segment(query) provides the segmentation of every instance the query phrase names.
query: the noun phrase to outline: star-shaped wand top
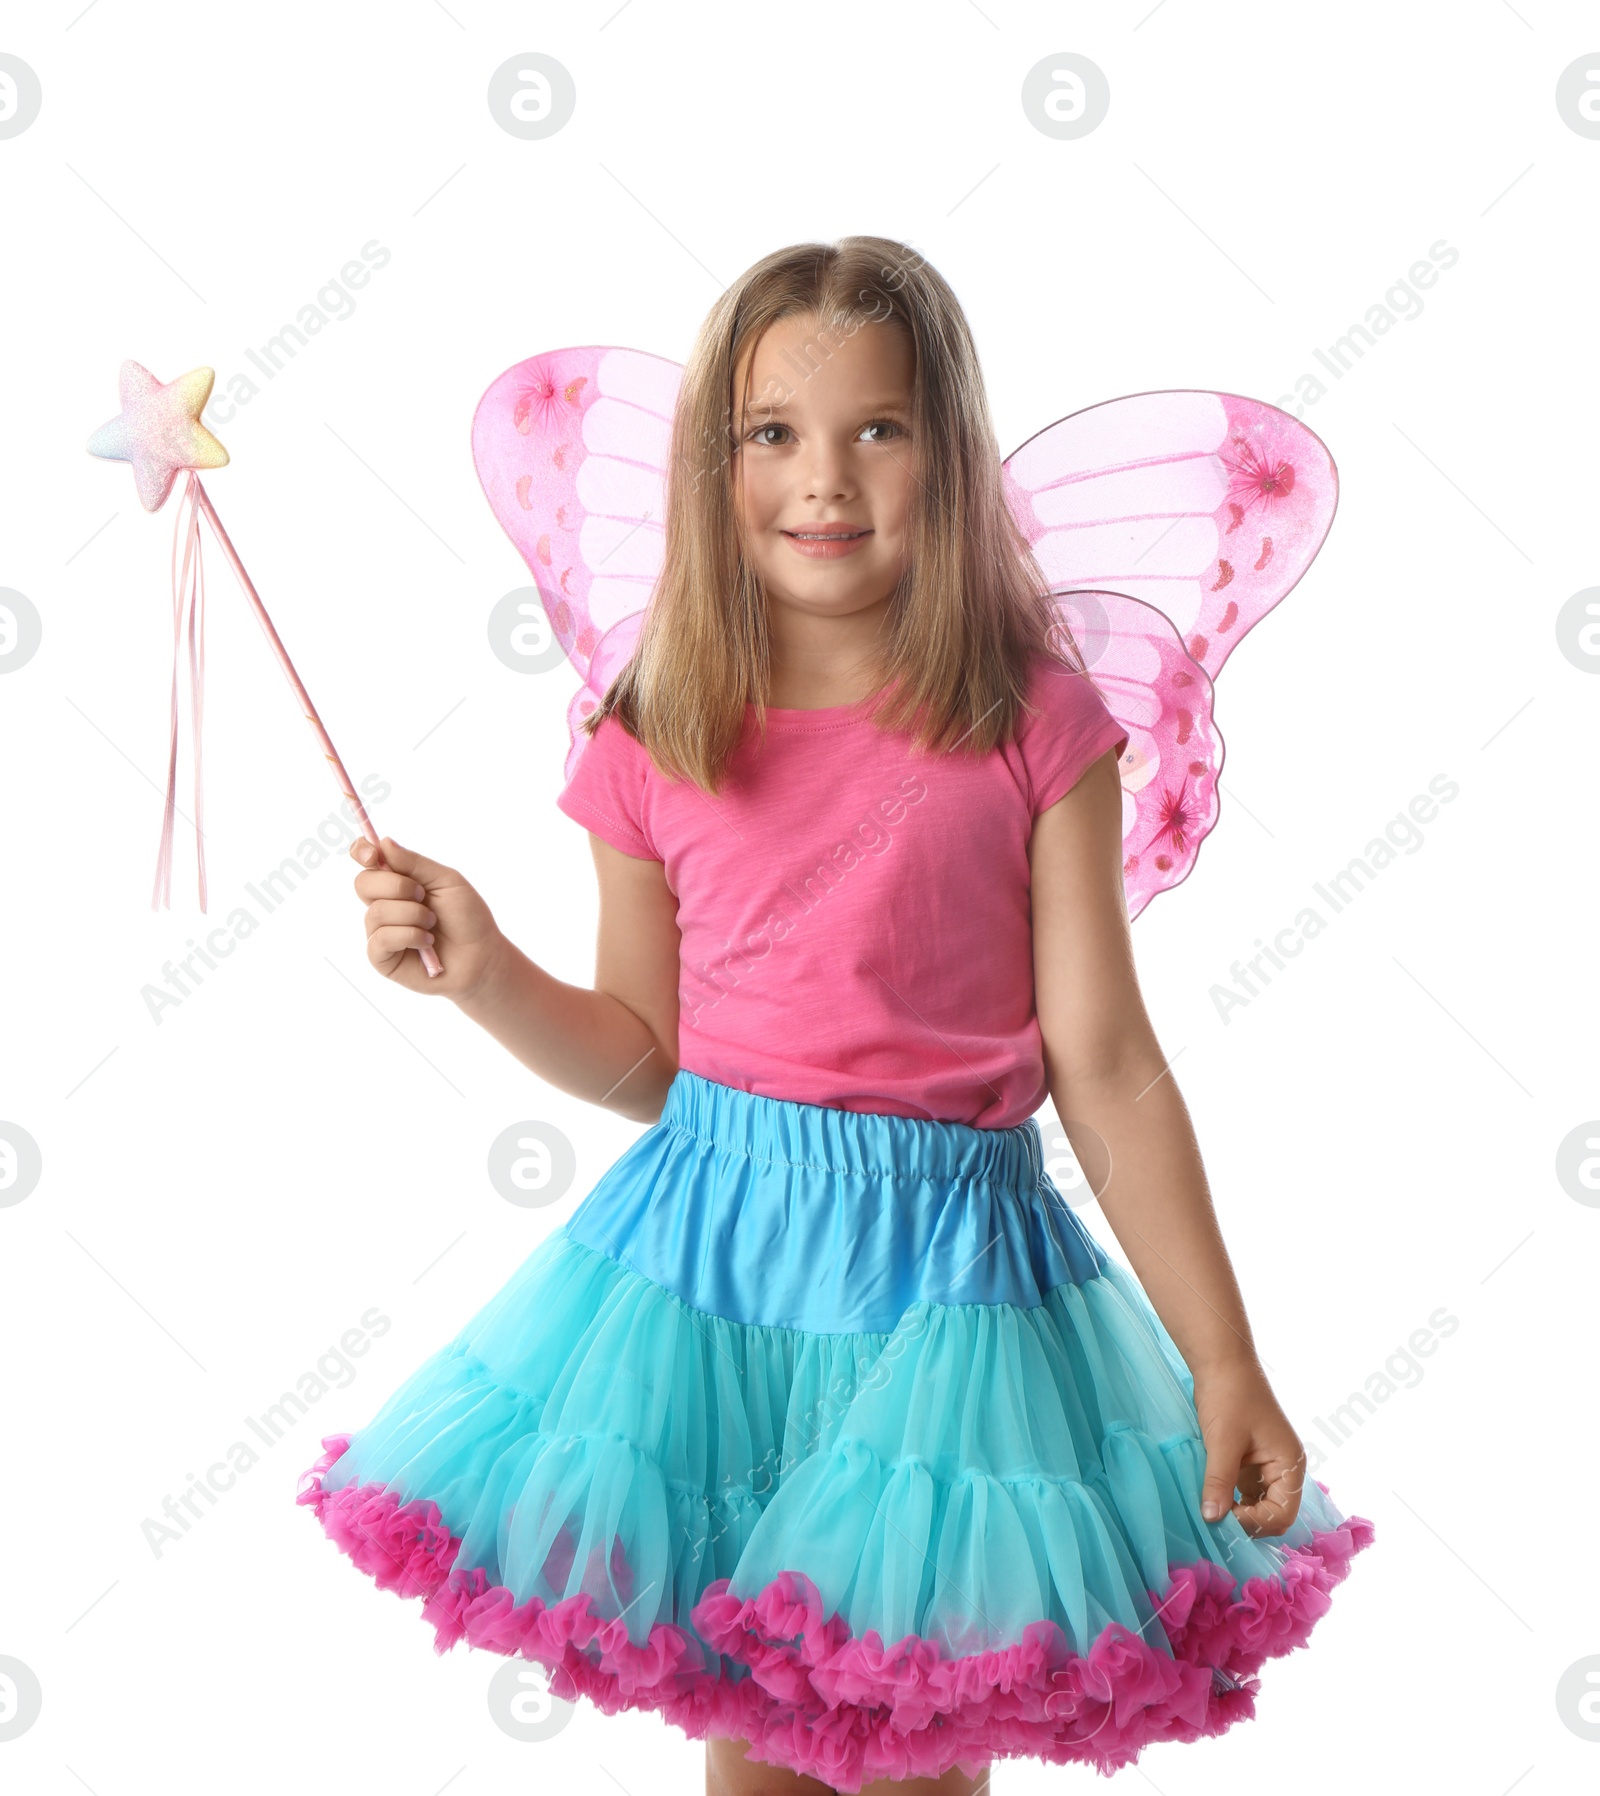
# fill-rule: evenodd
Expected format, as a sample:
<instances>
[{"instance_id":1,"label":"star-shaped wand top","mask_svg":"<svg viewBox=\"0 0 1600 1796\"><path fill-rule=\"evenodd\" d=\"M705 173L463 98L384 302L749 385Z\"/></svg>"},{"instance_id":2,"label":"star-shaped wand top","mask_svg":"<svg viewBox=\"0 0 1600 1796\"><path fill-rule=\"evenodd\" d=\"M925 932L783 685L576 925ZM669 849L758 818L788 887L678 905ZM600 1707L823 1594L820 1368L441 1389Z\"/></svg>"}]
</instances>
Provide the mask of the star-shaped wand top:
<instances>
[{"instance_id":1,"label":"star-shaped wand top","mask_svg":"<svg viewBox=\"0 0 1600 1796\"><path fill-rule=\"evenodd\" d=\"M145 510L155 512L165 502L177 473L186 469L210 469L227 465L230 458L224 446L199 420L213 388L214 370L199 366L164 385L134 359L123 362L118 380L122 412L99 428L86 443L89 453L132 463L138 497Z\"/></svg>"}]
</instances>

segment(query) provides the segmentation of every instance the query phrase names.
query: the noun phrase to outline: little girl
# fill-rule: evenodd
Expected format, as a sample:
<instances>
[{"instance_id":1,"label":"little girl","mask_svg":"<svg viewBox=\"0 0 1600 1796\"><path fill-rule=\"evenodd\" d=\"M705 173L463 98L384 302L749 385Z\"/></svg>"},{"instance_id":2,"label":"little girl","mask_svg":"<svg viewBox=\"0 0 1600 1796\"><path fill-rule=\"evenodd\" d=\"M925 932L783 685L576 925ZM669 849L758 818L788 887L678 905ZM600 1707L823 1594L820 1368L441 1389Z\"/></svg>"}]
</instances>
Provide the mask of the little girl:
<instances>
[{"instance_id":1,"label":"little girl","mask_svg":"<svg viewBox=\"0 0 1600 1796\"><path fill-rule=\"evenodd\" d=\"M441 1652L457 1640L541 1662L557 1695L655 1711L706 1746L707 1792L976 1791L1004 1757L1127 1766L1147 1743L1209 1736L1252 1714L1259 1666L1303 1643L1372 1526L1335 1508L1262 1371L1183 1102L1140 1000L1122 891L1119 759L1129 739L1098 694L1009 513L971 331L947 283L901 243L861 236L767 256L717 302L687 364L673 425L664 564L631 659L606 692L559 808L590 831L601 917L593 990L555 980L508 941L462 875L394 842L353 844L372 965L407 990L449 996L545 1082L650 1125L490 1301L353 1435L330 1436L301 1493L333 1540L383 1587L422 1597ZM1046 1175L1034 1112L1051 1098L1133 1272L1106 1253ZM428 942L445 968L431 980L412 951Z\"/></svg>"}]
</instances>

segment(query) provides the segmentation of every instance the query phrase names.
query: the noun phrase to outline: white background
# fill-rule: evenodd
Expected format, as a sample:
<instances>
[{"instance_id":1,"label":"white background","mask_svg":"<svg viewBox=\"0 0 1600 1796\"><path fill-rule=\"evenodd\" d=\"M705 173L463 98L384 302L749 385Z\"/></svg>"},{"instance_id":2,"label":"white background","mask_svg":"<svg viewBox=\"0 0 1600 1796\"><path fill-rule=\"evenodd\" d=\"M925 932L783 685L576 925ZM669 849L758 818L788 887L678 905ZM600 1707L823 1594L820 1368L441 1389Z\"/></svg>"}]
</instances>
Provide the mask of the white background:
<instances>
[{"instance_id":1,"label":"white background","mask_svg":"<svg viewBox=\"0 0 1600 1796\"><path fill-rule=\"evenodd\" d=\"M323 1435L354 1428L497 1288L639 1130L540 1084L453 1008L390 989L368 968L351 867L337 854L157 1023L141 991L334 811L339 794L222 558L211 549L205 754L211 916L196 909L193 829L179 821L170 912L148 908L167 755L172 511L143 513L126 468L84 454L130 355L166 381L202 362L225 384L373 238L391 262L219 432L233 460L206 483L352 773L388 781L378 827L467 872L513 939L560 978L591 976L596 893L585 833L556 811L573 673L517 674L489 652L487 613L529 575L487 508L468 451L478 396L512 362L564 344L626 344L680 360L719 289L776 246L861 231L905 238L952 282L977 331L1003 451L1081 406L1149 388L1210 386L1276 401L1441 238L1460 253L1424 300L1304 413L1340 465L1342 504L1321 558L1219 678L1223 813L1193 876L1134 926L1145 993L1195 1120L1263 1355L1337 1502L1379 1528L1307 1650L1265 1667L1259 1718L1215 1742L1152 1749L1124 1783L1163 1792L1444 1788L1469 1796L1592 1789L1600 1752L1562 1723L1557 1680L1600 1647L1593 1530L1592 1271L1597 1215L1556 1181L1557 1145L1599 1112L1592 1035L1595 680L1558 651L1559 607L1594 582L1594 229L1600 147L1557 114L1557 76L1600 40L1594 8L1532 0L1246 8L1210 0L1031 6L986 0L772 11L724 4L223 6L11 5L0 44L39 74L43 111L0 149L5 305L0 574L43 618L39 654L0 682L4 931L0 1114L40 1144L39 1186L0 1214L1 1647L42 1681L40 1720L0 1749L4 1785L32 1793L238 1788L699 1790L701 1749L652 1717L579 1712L546 1744L513 1741L488 1712L491 1654L433 1655L431 1629L337 1556L293 1494ZM1440 773L1460 794L1258 999L1220 1021L1211 991ZM485 1176L489 1142L519 1121L554 1124L575 1144L578 1179L557 1205L518 1209ZM578 84L572 122L543 142L507 135L485 102L490 73L530 49L559 58ZM1019 103L1026 71L1066 49L1094 59L1112 86L1106 122L1077 142L1040 134ZM270 1449L245 1430L375 1305L393 1324ZM158 1555L144 1523L244 1437L262 1457ZM1397 1388L1334 1448L1317 1423L1387 1371ZM1002 1792L1088 1788L1090 1771L1004 1765ZM1441 1305L1460 1325L1423 1361L1390 1359Z\"/></svg>"}]
</instances>

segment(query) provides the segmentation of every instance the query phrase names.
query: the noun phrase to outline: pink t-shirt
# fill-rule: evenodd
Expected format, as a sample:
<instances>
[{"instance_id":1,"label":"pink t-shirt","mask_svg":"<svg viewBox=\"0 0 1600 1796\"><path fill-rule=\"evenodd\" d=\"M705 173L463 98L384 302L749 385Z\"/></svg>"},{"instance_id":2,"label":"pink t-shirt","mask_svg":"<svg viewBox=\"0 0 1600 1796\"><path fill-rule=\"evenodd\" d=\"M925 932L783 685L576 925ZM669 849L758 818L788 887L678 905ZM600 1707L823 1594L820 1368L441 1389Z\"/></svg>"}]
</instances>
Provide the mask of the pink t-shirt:
<instances>
[{"instance_id":1,"label":"pink t-shirt","mask_svg":"<svg viewBox=\"0 0 1600 1796\"><path fill-rule=\"evenodd\" d=\"M768 708L765 746L750 723L717 797L662 774L614 716L602 723L556 803L566 814L624 853L662 861L677 904L681 942L679 1065L705 1077L753 1093L820 1105L998 1128L1026 1121L1049 1095L1034 999L1028 847L1034 816L1061 798L1102 753L1125 750L1128 738L1088 679L1041 660L1014 740L984 755L915 753L908 733L886 734L865 715L865 703L814 710Z\"/></svg>"}]
</instances>

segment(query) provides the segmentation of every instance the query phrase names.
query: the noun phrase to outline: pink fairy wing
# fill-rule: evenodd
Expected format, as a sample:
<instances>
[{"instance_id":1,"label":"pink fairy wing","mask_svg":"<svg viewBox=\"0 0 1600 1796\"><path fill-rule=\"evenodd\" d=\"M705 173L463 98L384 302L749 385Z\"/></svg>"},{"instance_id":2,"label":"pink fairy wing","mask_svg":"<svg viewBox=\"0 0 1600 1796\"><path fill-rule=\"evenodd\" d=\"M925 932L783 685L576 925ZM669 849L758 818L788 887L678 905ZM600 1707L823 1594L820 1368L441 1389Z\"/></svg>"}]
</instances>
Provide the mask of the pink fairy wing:
<instances>
[{"instance_id":1,"label":"pink fairy wing","mask_svg":"<svg viewBox=\"0 0 1600 1796\"><path fill-rule=\"evenodd\" d=\"M528 565L557 639L583 681L568 712L571 745L565 769L569 779L588 740L577 727L630 654L663 558L665 477L673 412L683 371L680 364L639 351L613 347L576 347L545 352L513 366L495 380L480 398L472 429L473 459L490 506Z\"/></svg>"},{"instance_id":2,"label":"pink fairy wing","mask_svg":"<svg viewBox=\"0 0 1600 1796\"><path fill-rule=\"evenodd\" d=\"M580 728L583 721L596 707L611 682L632 657L645 612L641 605L640 610L626 614L601 637L590 660L587 675L569 702L567 716L571 745L565 767L565 779L570 780L589 738Z\"/></svg>"},{"instance_id":3,"label":"pink fairy wing","mask_svg":"<svg viewBox=\"0 0 1600 1796\"><path fill-rule=\"evenodd\" d=\"M1023 444L1004 464L1007 498L1054 590L1113 590L1155 606L1171 620L1193 659L1214 679L1235 644L1296 585L1325 540L1337 503L1337 473L1330 453L1315 434L1279 409L1241 396L1196 390L1144 393L1109 401L1060 419Z\"/></svg>"},{"instance_id":4,"label":"pink fairy wing","mask_svg":"<svg viewBox=\"0 0 1600 1796\"><path fill-rule=\"evenodd\" d=\"M1211 680L1186 651L1168 617L1147 604L1114 592L1081 591L1055 595L1055 608L1079 646L1091 676L1107 707L1130 734L1119 768L1123 786L1123 878L1130 921L1156 894L1180 883L1192 869L1202 840L1218 819L1217 783L1224 746L1213 717Z\"/></svg>"},{"instance_id":5,"label":"pink fairy wing","mask_svg":"<svg viewBox=\"0 0 1600 1796\"><path fill-rule=\"evenodd\" d=\"M1326 538L1338 499L1333 459L1316 435L1275 407L1232 394L1178 390L1133 395L1087 408L1054 423L1023 444L1004 462L1005 495L1110 708L1131 734L1124 762L1124 876L1130 916L1186 876L1217 817L1222 744L1213 716L1212 682L1236 644L1299 580Z\"/></svg>"}]
</instances>

